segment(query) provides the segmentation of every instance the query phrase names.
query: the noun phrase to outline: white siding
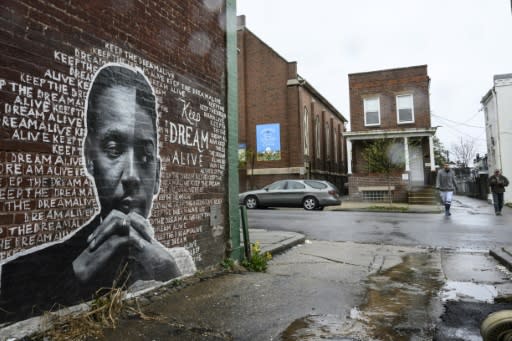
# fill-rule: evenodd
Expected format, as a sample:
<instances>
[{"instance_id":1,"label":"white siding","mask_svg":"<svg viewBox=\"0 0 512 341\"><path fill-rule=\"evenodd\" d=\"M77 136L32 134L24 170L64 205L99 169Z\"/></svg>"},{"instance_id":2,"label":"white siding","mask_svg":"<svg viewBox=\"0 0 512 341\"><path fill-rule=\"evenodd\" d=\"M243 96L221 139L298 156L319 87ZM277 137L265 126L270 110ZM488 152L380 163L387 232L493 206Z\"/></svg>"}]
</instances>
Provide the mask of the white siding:
<instances>
[{"instance_id":1,"label":"white siding","mask_svg":"<svg viewBox=\"0 0 512 341\"><path fill-rule=\"evenodd\" d=\"M484 104L488 153L489 175L492 175L495 169L502 169L502 173L510 180L512 180L512 145L512 78L506 79L496 79L494 87L490 96ZM507 188L504 196L506 202L512 202L512 185Z\"/></svg>"}]
</instances>

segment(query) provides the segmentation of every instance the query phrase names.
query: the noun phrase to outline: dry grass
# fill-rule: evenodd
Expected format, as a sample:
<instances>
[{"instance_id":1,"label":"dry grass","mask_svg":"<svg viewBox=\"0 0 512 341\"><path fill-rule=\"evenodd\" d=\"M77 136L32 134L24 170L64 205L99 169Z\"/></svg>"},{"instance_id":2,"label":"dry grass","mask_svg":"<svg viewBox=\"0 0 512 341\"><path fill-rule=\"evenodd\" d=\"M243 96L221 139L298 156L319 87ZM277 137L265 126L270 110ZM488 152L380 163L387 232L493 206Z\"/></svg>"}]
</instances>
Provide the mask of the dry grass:
<instances>
[{"instance_id":1,"label":"dry grass","mask_svg":"<svg viewBox=\"0 0 512 341\"><path fill-rule=\"evenodd\" d=\"M97 338L103 336L103 328L116 328L118 320L123 309L123 301L124 295L123 288L112 287L107 292L93 300L90 306L90 310L82 313L60 315L50 312L45 313L44 317L45 323L49 328L40 336L55 341L85 340L89 337L93 337Z\"/></svg>"},{"instance_id":2,"label":"dry grass","mask_svg":"<svg viewBox=\"0 0 512 341\"><path fill-rule=\"evenodd\" d=\"M54 341L75 341L86 340L89 338L99 338L103 336L103 330L106 328L116 329L121 314L125 308L125 290L128 275L121 285L118 285L119 279L126 270L126 266L118 278L113 283L111 288L102 288L97 291L94 299L90 304L90 309L84 312L69 314L70 313L59 314L52 312L46 312L43 316L44 322L43 327L46 325L45 331L36 337L36 339L48 339ZM146 317L139 309L130 308L142 318Z\"/></svg>"}]
</instances>

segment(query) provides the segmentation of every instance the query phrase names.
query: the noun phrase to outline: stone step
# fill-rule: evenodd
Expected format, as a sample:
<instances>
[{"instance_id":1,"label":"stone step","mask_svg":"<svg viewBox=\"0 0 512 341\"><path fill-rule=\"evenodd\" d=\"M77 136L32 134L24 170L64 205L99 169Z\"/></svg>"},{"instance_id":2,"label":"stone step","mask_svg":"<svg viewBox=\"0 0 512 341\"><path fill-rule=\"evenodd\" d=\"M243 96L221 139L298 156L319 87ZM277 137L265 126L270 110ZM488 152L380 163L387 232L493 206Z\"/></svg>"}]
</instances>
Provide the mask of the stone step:
<instances>
[{"instance_id":1,"label":"stone step","mask_svg":"<svg viewBox=\"0 0 512 341\"><path fill-rule=\"evenodd\" d=\"M438 194L436 189L431 187L422 187L418 188L412 188L408 193L408 204L429 205L434 205L439 202L438 198Z\"/></svg>"}]
</instances>

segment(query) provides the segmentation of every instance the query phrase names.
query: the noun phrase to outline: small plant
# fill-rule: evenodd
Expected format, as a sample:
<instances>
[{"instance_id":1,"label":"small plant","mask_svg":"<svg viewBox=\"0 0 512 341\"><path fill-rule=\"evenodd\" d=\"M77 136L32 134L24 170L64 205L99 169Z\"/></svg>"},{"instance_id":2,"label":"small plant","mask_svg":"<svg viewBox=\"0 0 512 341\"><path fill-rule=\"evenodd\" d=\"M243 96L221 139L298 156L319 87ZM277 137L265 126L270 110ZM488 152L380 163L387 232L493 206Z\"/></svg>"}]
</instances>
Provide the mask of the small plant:
<instances>
[{"instance_id":1,"label":"small plant","mask_svg":"<svg viewBox=\"0 0 512 341\"><path fill-rule=\"evenodd\" d=\"M223 269L227 270L231 270L230 271L234 269L235 263L233 259L227 258L220 263Z\"/></svg>"},{"instance_id":2,"label":"small plant","mask_svg":"<svg viewBox=\"0 0 512 341\"><path fill-rule=\"evenodd\" d=\"M252 256L249 260L245 258L242 262L242 265L250 271L257 272L265 272L268 265L268 261L272 260L272 255L268 252L262 254L261 251L260 243L257 241L251 245L251 250Z\"/></svg>"},{"instance_id":3,"label":"small plant","mask_svg":"<svg viewBox=\"0 0 512 341\"><path fill-rule=\"evenodd\" d=\"M183 283L184 282L180 279L176 279L174 280L170 283L170 287L175 288L181 286Z\"/></svg>"}]
</instances>

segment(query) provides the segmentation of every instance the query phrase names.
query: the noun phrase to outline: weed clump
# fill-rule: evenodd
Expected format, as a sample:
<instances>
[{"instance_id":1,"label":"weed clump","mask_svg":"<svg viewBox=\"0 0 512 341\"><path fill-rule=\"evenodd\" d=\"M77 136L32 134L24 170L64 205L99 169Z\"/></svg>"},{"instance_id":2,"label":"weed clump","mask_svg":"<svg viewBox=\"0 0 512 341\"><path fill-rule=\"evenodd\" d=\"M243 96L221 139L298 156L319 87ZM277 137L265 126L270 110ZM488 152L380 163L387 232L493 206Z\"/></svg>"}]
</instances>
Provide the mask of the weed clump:
<instances>
[{"instance_id":1,"label":"weed clump","mask_svg":"<svg viewBox=\"0 0 512 341\"><path fill-rule=\"evenodd\" d=\"M251 253L252 255L250 259L244 259L241 264L250 271L255 272L265 272L268 266L268 262L272 259L272 255L268 252L264 253L261 252L261 248L260 244L257 240L255 243L251 245Z\"/></svg>"}]
</instances>

